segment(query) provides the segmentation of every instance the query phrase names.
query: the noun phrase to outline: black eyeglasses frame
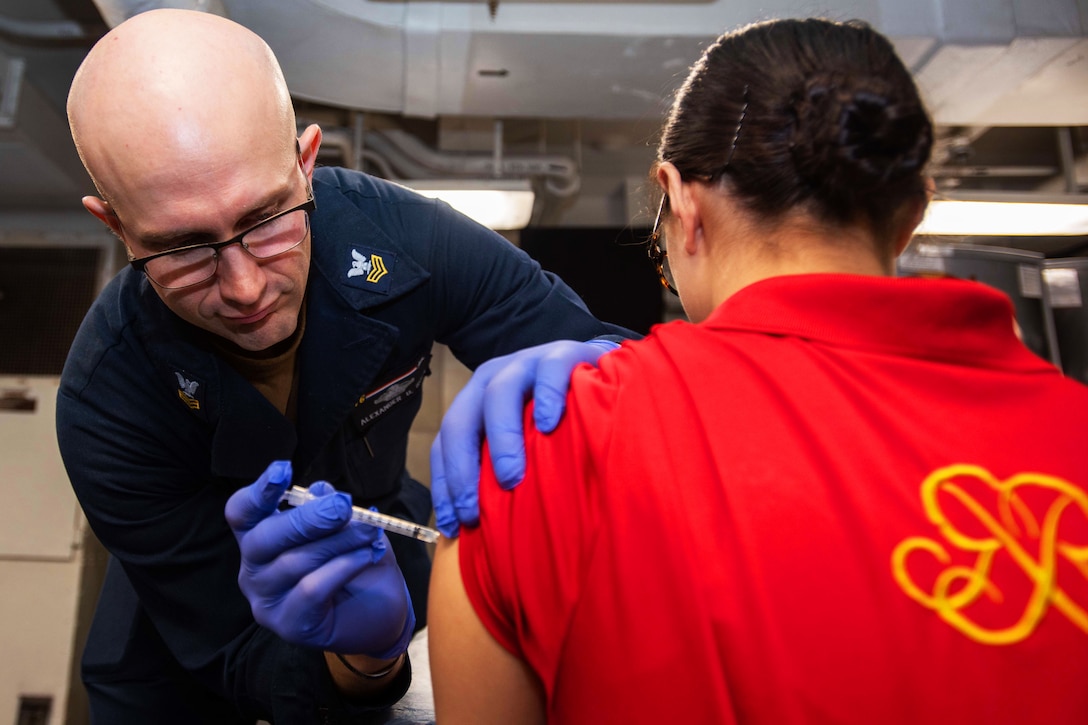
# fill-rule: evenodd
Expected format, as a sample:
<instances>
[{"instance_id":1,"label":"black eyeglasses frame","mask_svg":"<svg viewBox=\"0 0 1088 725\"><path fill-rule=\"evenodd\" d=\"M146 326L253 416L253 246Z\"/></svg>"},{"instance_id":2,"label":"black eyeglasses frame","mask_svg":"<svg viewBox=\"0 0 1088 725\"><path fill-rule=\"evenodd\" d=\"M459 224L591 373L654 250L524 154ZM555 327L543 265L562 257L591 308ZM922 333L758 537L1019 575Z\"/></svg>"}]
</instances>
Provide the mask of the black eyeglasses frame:
<instances>
[{"instance_id":1,"label":"black eyeglasses frame","mask_svg":"<svg viewBox=\"0 0 1088 725\"><path fill-rule=\"evenodd\" d=\"M307 233L309 232L310 216L316 208L316 203L311 186L307 183L307 189L308 197L306 201L294 207L279 212L267 218L229 239L224 241L183 246L136 259L130 259L129 264L136 270L144 273L150 281L165 289L181 289L203 283L215 276L217 270L219 253L223 249L234 244L238 244L256 259L270 259L285 253L297 247L306 237L305 233L295 245L275 254L270 257L255 257L244 242L244 237L260 227L289 214L299 211L305 211L307 216ZM169 287L161 284L148 275L145 269L147 263L156 259L201 248L208 248L215 252L216 267L208 277L200 281L176 287Z\"/></svg>"}]
</instances>

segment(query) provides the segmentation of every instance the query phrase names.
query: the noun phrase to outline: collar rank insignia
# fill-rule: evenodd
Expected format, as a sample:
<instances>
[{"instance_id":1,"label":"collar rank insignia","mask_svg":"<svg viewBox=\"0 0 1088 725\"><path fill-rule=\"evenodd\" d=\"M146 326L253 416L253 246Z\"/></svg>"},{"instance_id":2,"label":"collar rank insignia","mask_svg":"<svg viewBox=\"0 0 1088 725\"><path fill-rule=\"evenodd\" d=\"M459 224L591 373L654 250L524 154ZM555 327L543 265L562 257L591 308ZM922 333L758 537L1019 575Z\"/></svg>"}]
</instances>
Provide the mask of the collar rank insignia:
<instances>
[{"instance_id":1,"label":"collar rank insignia","mask_svg":"<svg viewBox=\"0 0 1088 725\"><path fill-rule=\"evenodd\" d=\"M352 248L351 252L353 259L351 266L347 271L348 278L364 276L367 283L376 284L388 273L383 257L375 252L367 256Z\"/></svg>"},{"instance_id":2,"label":"collar rank insignia","mask_svg":"<svg viewBox=\"0 0 1088 725\"><path fill-rule=\"evenodd\" d=\"M200 383L197 381L188 379L180 372L175 371L175 375L178 383L178 396L191 410L200 410L201 406L200 402L197 396Z\"/></svg>"}]
</instances>

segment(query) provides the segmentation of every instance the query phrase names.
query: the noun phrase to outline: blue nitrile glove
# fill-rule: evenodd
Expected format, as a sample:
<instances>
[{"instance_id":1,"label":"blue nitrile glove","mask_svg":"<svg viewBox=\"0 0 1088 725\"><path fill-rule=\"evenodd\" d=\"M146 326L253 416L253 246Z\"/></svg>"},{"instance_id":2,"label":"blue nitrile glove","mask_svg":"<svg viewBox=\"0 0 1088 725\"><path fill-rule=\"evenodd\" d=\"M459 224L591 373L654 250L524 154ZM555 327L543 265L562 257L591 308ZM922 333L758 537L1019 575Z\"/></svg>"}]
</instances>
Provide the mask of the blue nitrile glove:
<instances>
[{"instance_id":1,"label":"blue nitrile glove","mask_svg":"<svg viewBox=\"0 0 1088 725\"><path fill-rule=\"evenodd\" d=\"M312 484L308 490L320 497L287 511L277 511L280 498L290 483L292 473L290 461L274 461L254 483L233 493L224 510L242 552L238 584L249 601L255 620L289 642L346 654L364 654L381 660L395 657L406 649L416 622L405 583L383 530L351 520L351 498L323 481Z\"/></svg>"},{"instance_id":2,"label":"blue nitrile glove","mask_svg":"<svg viewBox=\"0 0 1088 725\"><path fill-rule=\"evenodd\" d=\"M457 537L461 523L472 527L479 522L478 493L482 441L486 432L492 465L499 484L508 490L518 484L526 471L523 423L524 406L531 393L534 400L534 423L541 432L548 433L555 428L563 414L571 372L582 362L594 364L602 354L618 347L618 343L602 338L586 342L557 341L532 347L490 360L479 367L446 412L430 453L431 485L437 527L447 538Z\"/></svg>"}]
</instances>

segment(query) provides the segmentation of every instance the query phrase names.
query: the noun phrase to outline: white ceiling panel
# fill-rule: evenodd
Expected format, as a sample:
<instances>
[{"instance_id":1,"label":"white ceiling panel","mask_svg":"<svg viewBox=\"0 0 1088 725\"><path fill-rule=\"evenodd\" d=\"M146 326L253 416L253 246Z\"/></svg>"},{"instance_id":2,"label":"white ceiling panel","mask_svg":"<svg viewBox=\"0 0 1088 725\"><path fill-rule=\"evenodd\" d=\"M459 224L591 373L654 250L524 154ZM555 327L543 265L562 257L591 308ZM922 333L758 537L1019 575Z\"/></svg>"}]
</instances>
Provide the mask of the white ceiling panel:
<instances>
[{"instance_id":1,"label":"white ceiling panel","mask_svg":"<svg viewBox=\"0 0 1088 725\"><path fill-rule=\"evenodd\" d=\"M1027 78L1011 93L1000 97L978 114L987 124L997 126L1017 125L1058 126L1080 126L1088 124L1088 40L1081 39L1070 46L1035 74Z\"/></svg>"},{"instance_id":2,"label":"white ceiling panel","mask_svg":"<svg viewBox=\"0 0 1088 725\"><path fill-rule=\"evenodd\" d=\"M946 45L939 48L915 75L937 123L945 125L995 125L988 111L996 106L1004 108L1009 125L1040 125L1037 119L1065 117L1074 125L1088 125L1088 113L1075 113L1078 108L1083 111L1088 103L1088 81L1083 74L1064 69L1076 47L1084 45L1078 38L1017 38L1004 45ZM1036 104L1027 104L1021 94L1024 86L1034 79L1052 76L1057 82L1072 81L1063 91L1045 98L1035 97Z\"/></svg>"}]
</instances>

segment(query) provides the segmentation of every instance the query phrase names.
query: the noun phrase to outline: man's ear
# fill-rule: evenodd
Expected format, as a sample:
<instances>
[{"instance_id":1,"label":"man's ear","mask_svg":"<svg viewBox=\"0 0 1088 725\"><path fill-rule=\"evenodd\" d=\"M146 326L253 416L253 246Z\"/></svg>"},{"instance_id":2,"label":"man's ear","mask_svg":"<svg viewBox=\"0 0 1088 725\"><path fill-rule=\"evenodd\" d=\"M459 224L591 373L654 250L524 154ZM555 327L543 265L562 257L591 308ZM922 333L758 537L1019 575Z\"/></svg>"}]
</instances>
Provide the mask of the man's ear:
<instances>
[{"instance_id":1,"label":"man's ear","mask_svg":"<svg viewBox=\"0 0 1088 725\"><path fill-rule=\"evenodd\" d=\"M113 211L108 202L96 196L87 196L82 199L83 206L94 216L104 223L118 238L122 238L121 233L122 228L120 221Z\"/></svg>"},{"instance_id":2,"label":"man's ear","mask_svg":"<svg viewBox=\"0 0 1088 725\"><path fill-rule=\"evenodd\" d=\"M303 170L308 179L312 179L312 175L315 167L322 138L322 133L320 127L315 124L310 124L302 133L298 138Z\"/></svg>"}]
</instances>

